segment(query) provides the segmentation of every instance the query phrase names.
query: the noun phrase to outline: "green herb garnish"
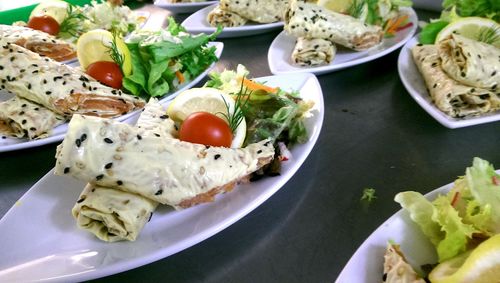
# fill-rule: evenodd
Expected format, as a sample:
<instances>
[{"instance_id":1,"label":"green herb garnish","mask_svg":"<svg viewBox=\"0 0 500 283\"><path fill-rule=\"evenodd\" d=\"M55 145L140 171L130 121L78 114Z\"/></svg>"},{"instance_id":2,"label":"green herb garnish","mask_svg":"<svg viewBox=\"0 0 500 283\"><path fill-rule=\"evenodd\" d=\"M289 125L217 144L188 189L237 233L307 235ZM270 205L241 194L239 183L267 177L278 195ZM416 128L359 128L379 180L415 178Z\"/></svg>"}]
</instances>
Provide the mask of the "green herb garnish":
<instances>
[{"instance_id":1,"label":"green herb garnish","mask_svg":"<svg viewBox=\"0 0 500 283\"><path fill-rule=\"evenodd\" d=\"M77 38L83 33L82 22L88 19L80 9L74 5L68 3L67 11L67 15L65 19L61 22L60 27L60 31L59 33L61 37L73 37Z\"/></svg>"},{"instance_id":2,"label":"green herb garnish","mask_svg":"<svg viewBox=\"0 0 500 283\"><path fill-rule=\"evenodd\" d=\"M111 45L108 50L108 53L113 61L119 66L123 73L124 56L119 51L116 42L116 38L120 36L119 33L120 35L119 31L113 29L112 32L113 39L111 43Z\"/></svg>"},{"instance_id":3,"label":"green herb garnish","mask_svg":"<svg viewBox=\"0 0 500 283\"><path fill-rule=\"evenodd\" d=\"M366 200L367 202L371 202L378 197L375 196L375 189L373 188L364 188L362 194L362 196L360 200Z\"/></svg>"},{"instance_id":4,"label":"green herb garnish","mask_svg":"<svg viewBox=\"0 0 500 283\"><path fill-rule=\"evenodd\" d=\"M241 86L238 93L232 94L236 96L235 101L235 106L232 112L229 104L223 96L221 96L223 100L227 110L227 114L218 112L225 117L228 122L232 132L234 133L240 124L245 118L244 114L245 110L248 106L249 97L253 93L243 86L243 78L242 81Z\"/></svg>"},{"instance_id":5,"label":"green herb garnish","mask_svg":"<svg viewBox=\"0 0 500 283\"><path fill-rule=\"evenodd\" d=\"M500 29L497 27L492 27L488 28L484 27L480 29L479 34L477 40L488 44L492 44L498 41L500 41Z\"/></svg>"}]
</instances>

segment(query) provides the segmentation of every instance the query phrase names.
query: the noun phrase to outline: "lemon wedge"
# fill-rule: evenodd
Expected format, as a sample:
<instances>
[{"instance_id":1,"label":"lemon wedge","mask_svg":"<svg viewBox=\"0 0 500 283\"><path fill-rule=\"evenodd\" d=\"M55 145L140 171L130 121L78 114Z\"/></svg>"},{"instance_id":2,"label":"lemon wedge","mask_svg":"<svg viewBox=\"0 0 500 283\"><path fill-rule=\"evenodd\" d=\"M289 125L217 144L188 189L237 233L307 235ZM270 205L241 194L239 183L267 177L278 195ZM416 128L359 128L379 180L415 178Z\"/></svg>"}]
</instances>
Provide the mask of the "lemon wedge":
<instances>
[{"instance_id":1,"label":"lemon wedge","mask_svg":"<svg viewBox=\"0 0 500 283\"><path fill-rule=\"evenodd\" d=\"M211 113L225 120L227 120L222 113L228 115L228 108L230 113L233 113L236 103L233 97L215 88L192 88L181 93L174 99L167 109L167 113L171 119L177 122L182 122L192 113L201 111ZM238 148L242 146L246 135L246 123L244 118L233 133L232 148ZM229 108L225 106L224 100L228 104Z\"/></svg>"},{"instance_id":2,"label":"lemon wedge","mask_svg":"<svg viewBox=\"0 0 500 283\"><path fill-rule=\"evenodd\" d=\"M30 15L29 19L36 16L47 15L53 18L60 24L62 23L67 16L68 3L64 1L60 0L47 0L43 1L34 8Z\"/></svg>"},{"instance_id":3,"label":"lemon wedge","mask_svg":"<svg viewBox=\"0 0 500 283\"><path fill-rule=\"evenodd\" d=\"M353 0L317 0L317 5L325 8L332 11L340 13L347 13L349 9L352 4Z\"/></svg>"},{"instance_id":4,"label":"lemon wedge","mask_svg":"<svg viewBox=\"0 0 500 283\"><path fill-rule=\"evenodd\" d=\"M109 53L113 40L113 35L108 31L101 29L95 29L81 35L77 42L77 56L81 67L86 70L89 65L95 62L102 61L108 61L113 62L113 61ZM123 57L123 63L122 70L125 76L132 74L132 62L130 52L124 41L118 37L116 39L116 46L119 52Z\"/></svg>"},{"instance_id":5,"label":"lemon wedge","mask_svg":"<svg viewBox=\"0 0 500 283\"><path fill-rule=\"evenodd\" d=\"M471 39L485 42L493 45L498 48L500 48L500 25L494 21L489 19L478 17L465 17L452 22L449 24L439 32L436 38L436 42L438 42L449 37L452 33L459 34L463 36Z\"/></svg>"},{"instance_id":6,"label":"lemon wedge","mask_svg":"<svg viewBox=\"0 0 500 283\"><path fill-rule=\"evenodd\" d=\"M440 264L429 273L429 278L432 283L484 283L499 282L500 274L500 234L497 234L482 243L472 251L446 261Z\"/></svg>"}]
</instances>

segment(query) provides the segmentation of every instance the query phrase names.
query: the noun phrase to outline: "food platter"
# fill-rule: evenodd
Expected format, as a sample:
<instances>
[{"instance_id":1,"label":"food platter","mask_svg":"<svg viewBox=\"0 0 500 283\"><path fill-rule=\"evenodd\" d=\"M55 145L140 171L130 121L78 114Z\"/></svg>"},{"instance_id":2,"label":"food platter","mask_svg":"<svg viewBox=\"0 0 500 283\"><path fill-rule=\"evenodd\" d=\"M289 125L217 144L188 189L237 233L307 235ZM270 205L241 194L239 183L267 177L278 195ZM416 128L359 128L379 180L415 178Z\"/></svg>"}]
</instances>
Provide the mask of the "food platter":
<instances>
[{"instance_id":1,"label":"food platter","mask_svg":"<svg viewBox=\"0 0 500 283\"><path fill-rule=\"evenodd\" d=\"M409 15L409 20L412 24L412 26L397 32L395 36L390 38L384 38L382 44L365 51L355 51L342 48L339 48L333 62L327 65L311 67L302 67L292 64L291 55L296 43L296 38L287 34L284 30L274 40L268 50L268 62L270 70L274 74L278 74L304 72L310 72L318 75L340 70L368 62L386 55L396 50L410 40L416 31L418 26L418 21L417 16L414 10L410 8L401 8L401 10Z\"/></svg>"},{"instance_id":2,"label":"food platter","mask_svg":"<svg viewBox=\"0 0 500 283\"><path fill-rule=\"evenodd\" d=\"M216 3L219 1L209 1L197 2L175 3L171 3L165 0L155 0L154 5L168 10L172 12L177 14L184 13L191 13L203 8L214 3Z\"/></svg>"},{"instance_id":3,"label":"food platter","mask_svg":"<svg viewBox=\"0 0 500 283\"><path fill-rule=\"evenodd\" d=\"M239 37L259 34L282 28L283 26L283 22L275 22L277 23L262 24L254 23L246 24L242 26L236 27L230 27L224 28L217 38L222 38ZM189 16L182 24L189 32L194 34L201 33L212 33L216 31L216 28L212 27L207 21L207 16L217 5L217 4L205 8L198 11Z\"/></svg>"},{"instance_id":4,"label":"food platter","mask_svg":"<svg viewBox=\"0 0 500 283\"><path fill-rule=\"evenodd\" d=\"M291 148L292 158L283 164L281 175L262 179L256 182L238 185L232 192L218 196L214 202L178 211L164 207L160 207L135 242L104 243L87 232L78 229L71 215L71 209L85 183L66 177L54 176L52 170L32 187L7 213L0 221L0 229L7 232L0 234L0 248L3 254L0 260L0 281L35 280L54 281L83 281L125 271L166 257L189 247L217 233L237 221L256 208L277 191L292 177L306 159L317 141L322 126L324 111L323 100L321 88L315 76L310 74L285 75L264 77L256 79L269 85L278 86L286 91L299 90L300 96L315 103L312 112L313 116L304 121L309 134L308 142ZM22 219L30 219L30 225L18 225ZM44 236L33 242L35 234ZM167 107L168 101L163 105Z\"/></svg>"},{"instance_id":5,"label":"food platter","mask_svg":"<svg viewBox=\"0 0 500 283\"><path fill-rule=\"evenodd\" d=\"M492 122L500 120L500 112L498 111L479 116L459 118L454 118L447 115L437 108L433 102L426 88L425 82L413 61L411 50L411 48L418 43L418 34L404 45L400 53L398 60L398 70L400 78L408 92L415 101L431 116L444 126L448 128L458 128L470 126Z\"/></svg>"},{"instance_id":6,"label":"food platter","mask_svg":"<svg viewBox=\"0 0 500 283\"><path fill-rule=\"evenodd\" d=\"M54 128L52 135L46 138L35 140L20 139L0 136L0 152L4 152L17 150L35 147L63 140L67 127L67 122ZM203 72L194 79L179 86L180 87L167 96L164 96L160 101L169 101L175 97L184 90L192 87L202 80L212 69L216 65L213 63ZM216 46L216 53L217 58L220 58L224 45L220 42L210 42L207 46ZM4 101L10 98L12 95L4 91L0 91L0 101ZM132 112L115 119L122 121L127 120L138 112ZM74 62L68 65L77 66L79 62Z\"/></svg>"}]
</instances>

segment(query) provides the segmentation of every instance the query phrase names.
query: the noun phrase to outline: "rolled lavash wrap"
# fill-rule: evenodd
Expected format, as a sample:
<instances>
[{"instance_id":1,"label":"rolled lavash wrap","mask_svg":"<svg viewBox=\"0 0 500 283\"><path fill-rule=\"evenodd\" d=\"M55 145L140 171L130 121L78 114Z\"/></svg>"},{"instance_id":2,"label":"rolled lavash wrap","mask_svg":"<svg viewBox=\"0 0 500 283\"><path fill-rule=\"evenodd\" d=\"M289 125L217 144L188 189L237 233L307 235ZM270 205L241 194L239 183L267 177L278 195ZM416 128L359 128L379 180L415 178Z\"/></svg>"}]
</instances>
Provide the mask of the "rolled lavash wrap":
<instances>
[{"instance_id":1,"label":"rolled lavash wrap","mask_svg":"<svg viewBox=\"0 0 500 283\"><path fill-rule=\"evenodd\" d=\"M144 226L151 218L158 203L139 195L118 190L111 188L94 185L89 183L85 187L72 210L73 217L76 219L78 227L90 232L103 241L114 242L124 240L134 241L137 237Z\"/></svg>"},{"instance_id":2,"label":"rolled lavash wrap","mask_svg":"<svg viewBox=\"0 0 500 283\"><path fill-rule=\"evenodd\" d=\"M42 57L38 54L12 43L0 39L0 88L4 89L21 97L39 104L62 116L70 116L74 114L80 114L107 117L114 117L119 116L144 106L144 101L137 97L126 94L119 90L108 87L100 83L80 70L55 61L46 57Z\"/></svg>"},{"instance_id":3,"label":"rolled lavash wrap","mask_svg":"<svg viewBox=\"0 0 500 283\"><path fill-rule=\"evenodd\" d=\"M110 187L138 194L155 201L178 208L185 208L203 202L212 201L217 193L230 190L237 181L262 167L273 159L274 149L272 142L265 140L240 149L213 147L181 141L177 139L153 135L142 135L142 130L132 126L112 120L80 115L74 115L69 125L65 139L57 148L55 174L60 175L68 174L76 178L99 186Z\"/></svg>"},{"instance_id":4,"label":"rolled lavash wrap","mask_svg":"<svg viewBox=\"0 0 500 283\"><path fill-rule=\"evenodd\" d=\"M6 42L14 43L43 56L46 56L57 61L64 61L76 58L76 48L73 44L60 40L49 34L44 32L21 26L4 25L0 25L0 39Z\"/></svg>"},{"instance_id":5,"label":"rolled lavash wrap","mask_svg":"<svg viewBox=\"0 0 500 283\"><path fill-rule=\"evenodd\" d=\"M65 122L65 118L56 114L40 105L16 96L15 96L10 99L0 103L0 124L2 125L0 128L0 133L19 138L26 138L30 140L44 138L49 136L53 128Z\"/></svg>"},{"instance_id":6,"label":"rolled lavash wrap","mask_svg":"<svg viewBox=\"0 0 500 283\"><path fill-rule=\"evenodd\" d=\"M278 22L283 20L284 13L286 8L288 4L288 0L221 0L219 6L221 10L232 12L237 14L249 20L259 23L271 23Z\"/></svg>"},{"instance_id":7,"label":"rolled lavash wrap","mask_svg":"<svg viewBox=\"0 0 500 283\"><path fill-rule=\"evenodd\" d=\"M442 61L442 68L451 78L466 85L488 89L495 91L500 90L500 49L490 44L470 39L457 34L453 34L448 38L438 43L440 56Z\"/></svg>"},{"instance_id":8,"label":"rolled lavash wrap","mask_svg":"<svg viewBox=\"0 0 500 283\"><path fill-rule=\"evenodd\" d=\"M211 26L215 27L219 26L226 27L234 27L241 26L247 23L247 19L246 19L235 13L228 11L220 9L220 7L218 4L207 16L207 21Z\"/></svg>"},{"instance_id":9,"label":"rolled lavash wrap","mask_svg":"<svg viewBox=\"0 0 500 283\"><path fill-rule=\"evenodd\" d=\"M299 37L292 53L292 61L296 64L303 66L315 66L324 64L328 64L333 61L336 53L336 47L331 41L323 39L308 39L303 37Z\"/></svg>"},{"instance_id":10,"label":"rolled lavash wrap","mask_svg":"<svg viewBox=\"0 0 500 283\"><path fill-rule=\"evenodd\" d=\"M368 25L353 17L328 10L315 4L296 0L290 0L288 8L285 14L285 23L284 30L289 34L298 38L302 37L309 38L319 38L328 40L351 49L359 51L368 49L379 44L382 40L383 36L383 32L381 27L372 25Z\"/></svg>"},{"instance_id":11,"label":"rolled lavash wrap","mask_svg":"<svg viewBox=\"0 0 500 283\"><path fill-rule=\"evenodd\" d=\"M488 90L464 85L450 78L441 68L441 59L438 53L438 48L434 45L416 45L412 50L414 61L423 77L428 90L433 101L438 108L449 116L458 118L466 116L477 115L499 109L500 105L500 101L496 94Z\"/></svg>"},{"instance_id":12,"label":"rolled lavash wrap","mask_svg":"<svg viewBox=\"0 0 500 283\"><path fill-rule=\"evenodd\" d=\"M134 241L137 237L144 226L151 218L159 202L157 202L136 194L112 188L94 185L89 183L84 189L72 210L72 214L77 221L79 227L92 233L100 239L104 241L112 242L124 240ZM145 136L150 135L158 135L171 137L176 132L174 122L167 117L163 108L156 99L151 98L141 114L137 122L136 127L141 130L141 135Z\"/></svg>"}]
</instances>

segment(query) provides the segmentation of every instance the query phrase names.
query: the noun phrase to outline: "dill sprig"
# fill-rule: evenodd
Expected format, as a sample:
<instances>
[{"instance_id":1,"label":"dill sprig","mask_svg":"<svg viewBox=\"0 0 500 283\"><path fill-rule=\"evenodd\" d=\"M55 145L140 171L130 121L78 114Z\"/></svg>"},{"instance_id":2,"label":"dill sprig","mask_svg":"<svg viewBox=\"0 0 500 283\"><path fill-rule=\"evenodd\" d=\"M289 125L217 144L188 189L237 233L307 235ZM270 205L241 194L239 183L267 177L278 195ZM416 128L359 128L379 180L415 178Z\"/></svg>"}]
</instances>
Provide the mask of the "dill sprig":
<instances>
[{"instance_id":1,"label":"dill sprig","mask_svg":"<svg viewBox=\"0 0 500 283\"><path fill-rule=\"evenodd\" d=\"M81 10L74 5L68 3L67 11L67 15L65 19L61 22L60 27L60 34L66 34L72 37L79 37L80 34L83 33L82 22L88 18Z\"/></svg>"},{"instance_id":2,"label":"dill sprig","mask_svg":"<svg viewBox=\"0 0 500 283\"><path fill-rule=\"evenodd\" d=\"M234 133L240 124L245 118L244 114L248 106L248 102L252 91L250 91L245 87L243 83L243 78L239 92L231 94L236 96L235 101L234 110L233 108L231 112L230 105L222 95L222 97L228 114L219 112L219 113L225 117L228 122L232 132Z\"/></svg>"},{"instance_id":3,"label":"dill sprig","mask_svg":"<svg viewBox=\"0 0 500 283\"><path fill-rule=\"evenodd\" d=\"M364 1L353 0L351 4L348 9L348 14L353 17L355 18L359 18L361 15L363 11Z\"/></svg>"},{"instance_id":4,"label":"dill sprig","mask_svg":"<svg viewBox=\"0 0 500 283\"><path fill-rule=\"evenodd\" d=\"M484 27L480 29L477 40L488 44L492 44L498 41L500 41L500 30L499 28L495 26L496 27L491 26L493 27Z\"/></svg>"},{"instance_id":5,"label":"dill sprig","mask_svg":"<svg viewBox=\"0 0 500 283\"><path fill-rule=\"evenodd\" d=\"M112 30L113 39L111 43L111 45L108 50L108 53L113 61L119 66L123 73L124 56L119 51L116 43L117 37L121 36L120 35L119 31L115 30Z\"/></svg>"}]
</instances>

